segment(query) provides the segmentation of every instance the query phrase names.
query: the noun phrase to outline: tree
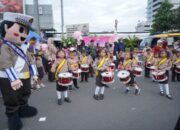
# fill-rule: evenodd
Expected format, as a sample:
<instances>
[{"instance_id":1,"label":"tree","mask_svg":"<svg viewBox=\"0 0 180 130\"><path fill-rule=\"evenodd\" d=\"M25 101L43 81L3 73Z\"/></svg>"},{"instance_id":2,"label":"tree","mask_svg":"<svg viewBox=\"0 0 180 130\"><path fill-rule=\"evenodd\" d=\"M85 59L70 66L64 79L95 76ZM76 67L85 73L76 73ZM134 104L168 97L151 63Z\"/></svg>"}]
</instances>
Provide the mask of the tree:
<instances>
[{"instance_id":1,"label":"tree","mask_svg":"<svg viewBox=\"0 0 180 130\"><path fill-rule=\"evenodd\" d=\"M180 7L178 7L178 8L174 10L174 17L175 15L174 24L174 29L179 30L180 30Z\"/></svg>"},{"instance_id":2,"label":"tree","mask_svg":"<svg viewBox=\"0 0 180 130\"><path fill-rule=\"evenodd\" d=\"M161 5L157 11L157 15L156 13L155 16L152 27L152 32L156 33L158 32L162 33L162 32L171 30L175 27L173 27L174 23L173 25L174 21L174 17L173 13L174 14L172 10L173 6L173 4L169 3L168 0L165 0Z\"/></svg>"},{"instance_id":3,"label":"tree","mask_svg":"<svg viewBox=\"0 0 180 130\"><path fill-rule=\"evenodd\" d=\"M139 40L137 36L136 38L135 34L133 37L129 36L127 37L129 38L125 38L124 41L126 48L132 48L137 47L137 44Z\"/></svg>"}]
</instances>

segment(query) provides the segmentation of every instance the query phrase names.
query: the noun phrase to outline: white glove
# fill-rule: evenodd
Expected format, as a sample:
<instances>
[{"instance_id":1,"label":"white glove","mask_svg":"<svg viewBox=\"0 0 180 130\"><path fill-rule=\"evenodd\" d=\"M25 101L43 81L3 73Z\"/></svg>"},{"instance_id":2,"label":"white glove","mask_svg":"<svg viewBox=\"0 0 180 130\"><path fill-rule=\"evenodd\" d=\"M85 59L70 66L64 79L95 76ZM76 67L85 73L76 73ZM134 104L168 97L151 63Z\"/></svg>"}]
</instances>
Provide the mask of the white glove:
<instances>
[{"instance_id":1,"label":"white glove","mask_svg":"<svg viewBox=\"0 0 180 130\"><path fill-rule=\"evenodd\" d=\"M38 77L37 76L33 76L33 80L36 82L38 82Z\"/></svg>"},{"instance_id":2,"label":"white glove","mask_svg":"<svg viewBox=\"0 0 180 130\"><path fill-rule=\"evenodd\" d=\"M12 82L11 81L11 86L14 91L15 91L21 88L22 85L23 87L23 85L22 81L18 79L19 80L16 80Z\"/></svg>"}]
</instances>

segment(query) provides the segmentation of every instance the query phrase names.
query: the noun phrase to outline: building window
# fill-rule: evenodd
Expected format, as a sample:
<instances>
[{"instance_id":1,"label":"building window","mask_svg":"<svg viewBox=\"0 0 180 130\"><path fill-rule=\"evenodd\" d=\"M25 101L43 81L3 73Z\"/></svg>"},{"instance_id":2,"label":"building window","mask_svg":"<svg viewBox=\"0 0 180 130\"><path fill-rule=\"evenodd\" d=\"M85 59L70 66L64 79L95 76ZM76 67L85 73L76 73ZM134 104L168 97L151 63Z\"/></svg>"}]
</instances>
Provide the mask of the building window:
<instances>
[{"instance_id":1,"label":"building window","mask_svg":"<svg viewBox=\"0 0 180 130\"><path fill-rule=\"evenodd\" d=\"M154 3L153 8L156 7L162 3L163 2L159 2L155 4Z\"/></svg>"}]
</instances>

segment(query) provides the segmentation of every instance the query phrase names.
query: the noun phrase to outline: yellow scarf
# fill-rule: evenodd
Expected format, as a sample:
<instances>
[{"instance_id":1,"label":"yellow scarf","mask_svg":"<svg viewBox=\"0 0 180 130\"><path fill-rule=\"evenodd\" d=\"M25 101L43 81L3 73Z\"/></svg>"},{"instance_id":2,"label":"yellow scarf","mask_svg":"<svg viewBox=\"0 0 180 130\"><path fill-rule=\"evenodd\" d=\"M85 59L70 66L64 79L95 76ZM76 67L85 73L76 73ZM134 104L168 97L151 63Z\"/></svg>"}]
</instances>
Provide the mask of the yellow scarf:
<instances>
[{"instance_id":1,"label":"yellow scarf","mask_svg":"<svg viewBox=\"0 0 180 130\"><path fill-rule=\"evenodd\" d=\"M127 60L126 59L123 65L123 67L126 67L131 61L131 59Z\"/></svg>"},{"instance_id":2,"label":"yellow scarf","mask_svg":"<svg viewBox=\"0 0 180 130\"><path fill-rule=\"evenodd\" d=\"M153 54L150 54L150 56L147 60L147 62L151 61L153 57Z\"/></svg>"},{"instance_id":3,"label":"yellow scarf","mask_svg":"<svg viewBox=\"0 0 180 130\"><path fill-rule=\"evenodd\" d=\"M59 70L60 71L61 70L66 61L64 58L62 62L61 60L61 62L58 66L56 70L55 75L56 80L60 79L58 77Z\"/></svg>"},{"instance_id":4,"label":"yellow scarf","mask_svg":"<svg viewBox=\"0 0 180 130\"><path fill-rule=\"evenodd\" d=\"M167 61L167 57L165 58L164 58L161 60L159 62L157 66L158 68Z\"/></svg>"},{"instance_id":5,"label":"yellow scarf","mask_svg":"<svg viewBox=\"0 0 180 130\"><path fill-rule=\"evenodd\" d=\"M84 64L87 60L87 56L85 56L84 58L83 56L81 63Z\"/></svg>"},{"instance_id":6,"label":"yellow scarf","mask_svg":"<svg viewBox=\"0 0 180 130\"><path fill-rule=\"evenodd\" d=\"M97 67L98 69L102 67L105 62L105 58L103 58L100 62ZM96 69L96 76L98 76L98 71Z\"/></svg>"},{"instance_id":7,"label":"yellow scarf","mask_svg":"<svg viewBox=\"0 0 180 130\"><path fill-rule=\"evenodd\" d=\"M174 64L176 64L180 62L180 58L177 58Z\"/></svg>"}]
</instances>

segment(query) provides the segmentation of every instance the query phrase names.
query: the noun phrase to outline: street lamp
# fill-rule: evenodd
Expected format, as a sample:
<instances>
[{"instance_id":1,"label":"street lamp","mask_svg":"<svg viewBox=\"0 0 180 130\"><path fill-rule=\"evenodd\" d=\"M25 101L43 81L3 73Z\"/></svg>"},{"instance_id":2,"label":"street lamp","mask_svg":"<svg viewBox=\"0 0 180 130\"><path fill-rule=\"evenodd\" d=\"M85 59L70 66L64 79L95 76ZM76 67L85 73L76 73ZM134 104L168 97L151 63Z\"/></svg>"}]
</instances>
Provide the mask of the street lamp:
<instances>
[{"instance_id":1,"label":"street lamp","mask_svg":"<svg viewBox=\"0 0 180 130\"><path fill-rule=\"evenodd\" d=\"M64 17L63 4L63 0L61 0L61 27L62 37L64 37Z\"/></svg>"}]
</instances>

